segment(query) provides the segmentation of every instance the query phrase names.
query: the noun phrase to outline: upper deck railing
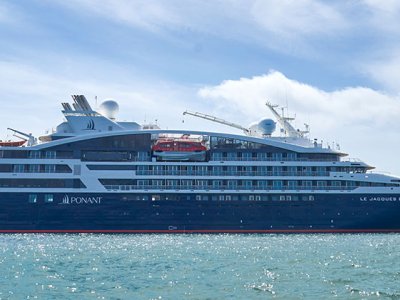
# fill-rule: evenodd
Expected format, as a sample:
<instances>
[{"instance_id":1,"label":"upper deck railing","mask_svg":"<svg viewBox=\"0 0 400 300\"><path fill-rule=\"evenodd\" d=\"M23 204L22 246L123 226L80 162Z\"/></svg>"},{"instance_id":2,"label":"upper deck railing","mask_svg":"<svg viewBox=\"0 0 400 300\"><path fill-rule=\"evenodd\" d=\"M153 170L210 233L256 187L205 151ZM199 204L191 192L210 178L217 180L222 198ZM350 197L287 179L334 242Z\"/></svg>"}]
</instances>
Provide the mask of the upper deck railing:
<instances>
[{"instance_id":1,"label":"upper deck railing","mask_svg":"<svg viewBox=\"0 0 400 300\"><path fill-rule=\"evenodd\" d=\"M357 187L338 186L340 187L324 186L302 187L298 186L290 187L283 187L261 186L211 186L189 185L103 185L109 191L117 191L140 190L179 190L218 191L232 192L239 191L259 191L263 192L274 191L288 191L292 192L303 191L330 191L334 190L339 191L348 191L353 190Z\"/></svg>"}]
</instances>

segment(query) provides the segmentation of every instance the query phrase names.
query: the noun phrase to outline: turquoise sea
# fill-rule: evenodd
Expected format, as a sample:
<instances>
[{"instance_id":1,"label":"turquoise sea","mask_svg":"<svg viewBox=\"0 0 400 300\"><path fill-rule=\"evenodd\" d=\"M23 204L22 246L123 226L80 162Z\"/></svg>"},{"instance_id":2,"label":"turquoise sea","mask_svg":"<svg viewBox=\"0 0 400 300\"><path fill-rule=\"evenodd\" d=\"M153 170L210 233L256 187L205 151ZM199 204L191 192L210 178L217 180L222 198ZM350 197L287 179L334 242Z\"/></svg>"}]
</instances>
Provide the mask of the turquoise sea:
<instances>
[{"instance_id":1,"label":"turquoise sea","mask_svg":"<svg viewBox=\"0 0 400 300\"><path fill-rule=\"evenodd\" d=\"M0 299L323 299L327 298L346 299L400 299L400 234L283 235L115 235L81 234L60 235L46 234L18 234L14 235L0 235Z\"/></svg>"}]
</instances>

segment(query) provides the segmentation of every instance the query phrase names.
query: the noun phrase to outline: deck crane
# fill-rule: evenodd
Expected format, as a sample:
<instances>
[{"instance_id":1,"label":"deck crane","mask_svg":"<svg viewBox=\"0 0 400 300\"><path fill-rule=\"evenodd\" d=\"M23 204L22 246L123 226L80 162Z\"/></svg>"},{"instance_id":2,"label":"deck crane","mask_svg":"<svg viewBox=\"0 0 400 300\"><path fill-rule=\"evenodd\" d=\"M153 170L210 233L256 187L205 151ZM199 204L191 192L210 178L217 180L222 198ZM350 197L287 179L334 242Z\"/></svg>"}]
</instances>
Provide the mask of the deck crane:
<instances>
[{"instance_id":1,"label":"deck crane","mask_svg":"<svg viewBox=\"0 0 400 300\"><path fill-rule=\"evenodd\" d=\"M36 144L37 143L37 139L30 133L29 134L10 128L6 128L14 133L13 134L13 135L22 139L22 138L15 134L23 135L22 136L26 137L28 142L27 145L28 146L32 146Z\"/></svg>"},{"instance_id":2,"label":"deck crane","mask_svg":"<svg viewBox=\"0 0 400 300\"><path fill-rule=\"evenodd\" d=\"M227 121L207 114L205 114L198 112L185 111L184 113L183 111L183 115L190 115L201 118L218 123L225 125L242 130L246 135L250 135L250 129L244 127L238 124Z\"/></svg>"},{"instance_id":3,"label":"deck crane","mask_svg":"<svg viewBox=\"0 0 400 300\"><path fill-rule=\"evenodd\" d=\"M249 128L246 128L238 124L221 119L214 116L198 112L185 111L182 115L190 115L211 121L225 125L242 130L246 135L251 136L257 136L270 137L272 133L275 129L275 122L270 119L263 119L256 123L249 126ZM308 125L306 123L306 130L302 131L293 127L290 122L294 120L294 118L286 117L285 118L283 109L280 115L276 109L279 105L274 105L269 102L266 102L266 106L270 109L274 116L277 120L286 136L292 138L305 138L306 133L309 133L308 129Z\"/></svg>"}]
</instances>

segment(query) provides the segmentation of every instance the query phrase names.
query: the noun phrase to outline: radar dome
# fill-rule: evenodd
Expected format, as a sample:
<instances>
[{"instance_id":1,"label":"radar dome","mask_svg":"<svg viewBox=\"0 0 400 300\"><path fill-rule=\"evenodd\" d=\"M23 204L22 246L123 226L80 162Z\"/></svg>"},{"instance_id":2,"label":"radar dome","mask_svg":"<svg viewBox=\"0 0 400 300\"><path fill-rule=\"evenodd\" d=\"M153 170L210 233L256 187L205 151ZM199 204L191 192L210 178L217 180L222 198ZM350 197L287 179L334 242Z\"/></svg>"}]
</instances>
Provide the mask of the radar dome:
<instances>
[{"instance_id":1,"label":"radar dome","mask_svg":"<svg viewBox=\"0 0 400 300\"><path fill-rule=\"evenodd\" d=\"M110 100L106 100L100 105L99 110L99 112L105 116L110 119L115 119L117 114L119 110L119 106L117 102L115 100L109 99Z\"/></svg>"},{"instance_id":2,"label":"radar dome","mask_svg":"<svg viewBox=\"0 0 400 300\"><path fill-rule=\"evenodd\" d=\"M259 131L260 129L261 134L266 135L270 135L275 131L276 127L276 123L271 119L261 119L263 120L259 121L258 125Z\"/></svg>"}]
</instances>

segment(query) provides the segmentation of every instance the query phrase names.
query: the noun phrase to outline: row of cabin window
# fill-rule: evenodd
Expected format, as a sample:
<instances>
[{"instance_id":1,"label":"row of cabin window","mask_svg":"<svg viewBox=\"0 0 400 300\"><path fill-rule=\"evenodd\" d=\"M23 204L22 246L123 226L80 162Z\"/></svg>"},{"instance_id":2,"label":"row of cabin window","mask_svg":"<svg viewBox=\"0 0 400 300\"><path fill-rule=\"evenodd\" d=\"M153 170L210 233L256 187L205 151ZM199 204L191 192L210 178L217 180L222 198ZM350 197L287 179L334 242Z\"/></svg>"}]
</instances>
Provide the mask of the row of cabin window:
<instances>
[{"instance_id":1,"label":"row of cabin window","mask_svg":"<svg viewBox=\"0 0 400 300\"><path fill-rule=\"evenodd\" d=\"M163 170L168 171L214 171L234 171L232 172L241 171L275 171L280 172L289 171L293 172L297 171L308 172L330 172L361 171L365 168L355 167L343 167L329 166L325 167L315 166L213 166L179 165L138 165L135 169L139 171L152 171L150 170L159 171ZM112 167L113 166L108 165L103 167ZM98 165L95 167L101 167L103 166Z\"/></svg>"},{"instance_id":2,"label":"row of cabin window","mask_svg":"<svg viewBox=\"0 0 400 300\"><path fill-rule=\"evenodd\" d=\"M34 178L30 179L18 179L14 178L12 179L0 179L0 187L7 188L86 188L82 181L78 179L38 179Z\"/></svg>"},{"instance_id":3,"label":"row of cabin window","mask_svg":"<svg viewBox=\"0 0 400 300\"><path fill-rule=\"evenodd\" d=\"M209 201L207 200L215 201L240 201L238 200L245 201L301 201L314 201L315 199L314 195L211 195L213 196L205 195L196 195L196 201Z\"/></svg>"},{"instance_id":4,"label":"row of cabin window","mask_svg":"<svg viewBox=\"0 0 400 300\"><path fill-rule=\"evenodd\" d=\"M285 188L290 187L296 188L297 187L335 187L348 186L352 187L361 186L372 186L376 187L383 186L399 186L395 183L379 183L371 182L349 181L335 181L313 180L237 180L214 180L182 179L161 179L145 180L137 179L139 180L127 179L98 179L104 185L126 185L149 186L156 188L166 186L209 186L235 188L236 186L241 187L285 187Z\"/></svg>"},{"instance_id":5,"label":"row of cabin window","mask_svg":"<svg viewBox=\"0 0 400 300\"><path fill-rule=\"evenodd\" d=\"M212 160L223 160L228 161L232 160L234 161L238 160L247 161L255 160L262 161L290 161L297 160L297 154L293 152L285 153L279 153L257 152L212 152L210 158Z\"/></svg>"},{"instance_id":6,"label":"row of cabin window","mask_svg":"<svg viewBox=\"0 0 400 300\"><path fill-rule=\"evenodd\" d=\"M223 175L230 176L244 175L273 176L277 175L310 176L319 176L328 175L328 172L365 172L365 168L353 167L319 167L287 166L194 166L160 165L146 166L124 165L88 165L89 170L136 170L138 175ZM72 172L68 165L38 164L0 164L0 172L8 172L21 173L28 172L61 173L68 173Z\"/></svg>"},{"instance_id":7,"label":"row of cabin window","mask_svg":"<svg viewBox=\"0 0 400 300\"><path fill-rule=\"evenodd\" d=\"M227 148L242 149L257 149L266 148L270 147L270 146L263 144L236 139L231 138L219 137L211 136L210 139L210 148L215 149Z\"/></svg>"},{"instance_id":8,"label":"row of cabin window","mask_svg":"<svg viewBox=\"0 0 400 300\"><path fill-rule=\"evenodd\" d=\"M28 202L31 203L37 203L38 199L38 195L36 194L29 194L28 198ZM44 197L44 202L47 203L52 203L54 201L54 197L53 194L45 194Z\"/></svg>"},{"instance_id":9,"label":"row of cabin window","mask_svg":"<svg viewBox=\"0 0 400 300\"><path fill-rule=\"evenodd\" d=\"M4 150L0 151L0 158L18 158L39 159L66 159L73 158L73 151L51 151L29 150L31 151L23 150Z\"/></svg>"},{"instance_id":10,"label":"row of cabin window","mask_svg":"<svg viewBox=\"0 0 400 300\"><path fill-rule=\"evenodd\" d=\"M122 151L81 151L81 160L84 161L150 161L150 153L143 151L136 152Z\"/></svg>"},{"instance_id":11,"label":"row of cabin window","mask_svg":"<svg viewBox=\"0 0 400 300\"><path fill-rule=\"evenodd\" d=\"M189 201L193 200L200 201L315 201L315 195L251 195L229 195L224 194L218 195L175 195L153 194L151 195L126 195L122 197L123 201L182 201Z\"/></svg>"},{"instance_id":12,"label":"row of cabin window","mask_svg":"<svg viewBox=\"0 0 400 300\"><path fill-rule=\"evenodd\" d=\"M42 164L15 164L13 165L12 166L12 172L15 173L70 173L72 172L71 168L67 165Z\"/></svg>"},{"instance_id":13,"label":"row of cabin window","mask_svg":"<svg viewBox=\"0 0 400 300\"><path fill-rule=\"evenodd\" d=\"M296 176L301 175L305 176L309 175L318 176L325 175L327 176L329 172L344 172L365 173L366 169L361 167L334 167L329 166L325 167L317 166L312 167L310 166L208 166L164 165L154 165L152 166L136 166L137 175L186 175L230 175L234 176L239 175L267 175L271 176L278 175L291 175ZM110 170L112 166L103 166ZM100 165L95 169L101 169Z\"/></svg>"},{"instance_id":14,"label":"row of cabin window","mask_svg":"<svg viewBox=\"0 0 400 300\"><path fill-rule=\"evenodd\" d=\"M314 201L314 195L195 195L195 200L200 201L241 201L307 201ZM148 195L135 195L122 197L126 202L127 200L146 201L150 199L153 201L159 201L164 200L168 201L175 200L181 200L182 197L178 197L174 195L162 195L154 194L149 197ZM28 199L28 203L38 203L38 194L29 194ZM44 203L51 203L55 200L53 194L44 194ZM186 196L186 200L192 200L192 196Z\"/></svg>"},{"instance_id":15,"label":"row of cabin window","mask_svg":"<svg viewBox=\"0 0 400 300\"><path fill-rule=\"evenodd\" d=\"M83 161L130 161L128 160L137 161L150 161L150 152L140 151L142 152L114 151L82 151L80 157ZM74 159L74 151L36 151L14 150L10 150L4 151L4 150L0 152L0 158L16 158L39 159ZM76 155L80 155L78 151Z\"/></svg>"}]
</instances>

